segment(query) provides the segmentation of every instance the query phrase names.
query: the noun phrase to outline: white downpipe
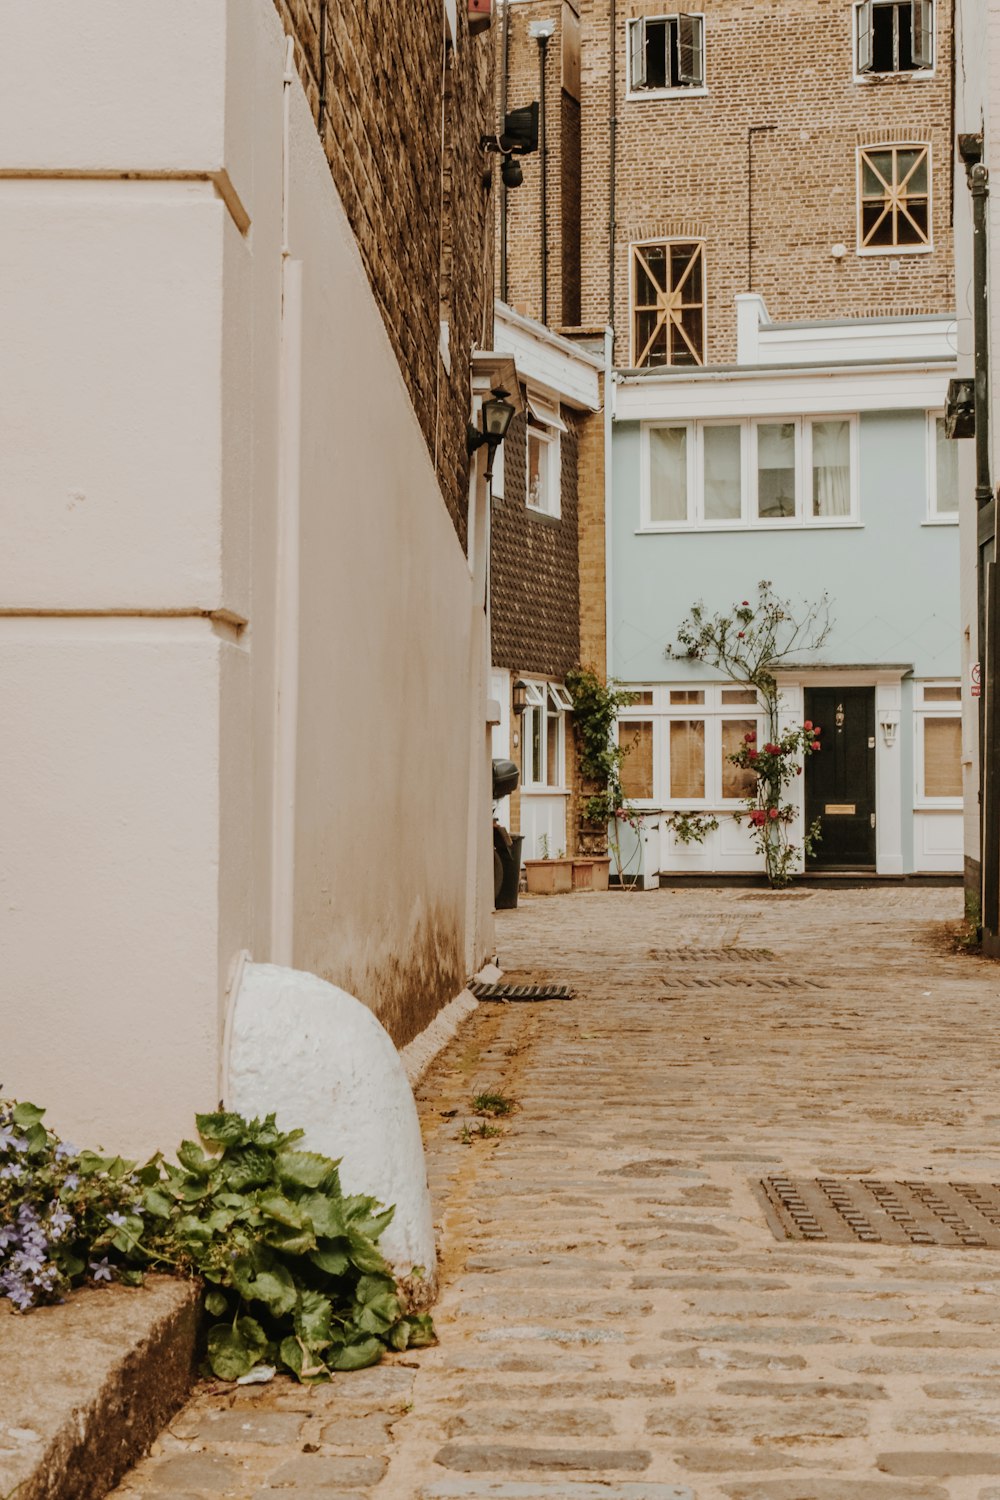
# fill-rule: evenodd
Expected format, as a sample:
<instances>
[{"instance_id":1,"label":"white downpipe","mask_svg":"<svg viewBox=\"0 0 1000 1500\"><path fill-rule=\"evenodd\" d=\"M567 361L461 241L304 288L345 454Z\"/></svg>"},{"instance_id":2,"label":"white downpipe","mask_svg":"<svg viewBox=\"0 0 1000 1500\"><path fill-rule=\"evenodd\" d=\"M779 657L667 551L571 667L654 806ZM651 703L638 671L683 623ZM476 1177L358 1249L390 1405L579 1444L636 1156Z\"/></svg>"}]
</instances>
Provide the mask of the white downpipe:
<instances>
[{"instance_id":1,"label":"white downpipe","mask_svg":"<svg viewBox=\"0 0 1000 1500\"><path fill-rule=\"evenodd\" d=\"M606 672L609 679L613 674L614 651L613 646L613 460L612 447L615 391L613 360L614 331L610 326L605 328L604 343L604 461L605 504L604 509L605 537Z\"/></svg>"},{"instance_id":2,"label":"white downpipe","mask_svg":"<svg viewBox=\"0 0 1000 1500\"><path fill-rule=\"evenodd\" d=\"M289 39L284 80L283 147L283 234L279 434L280 456L277 531L275 715L272 857L271 959L277 964L291 966L294 960L295 849L300 613L300 516L301 494L303 264L289 256L290 90L295 80L293 44Z\"/></svg>"}]
</instances>

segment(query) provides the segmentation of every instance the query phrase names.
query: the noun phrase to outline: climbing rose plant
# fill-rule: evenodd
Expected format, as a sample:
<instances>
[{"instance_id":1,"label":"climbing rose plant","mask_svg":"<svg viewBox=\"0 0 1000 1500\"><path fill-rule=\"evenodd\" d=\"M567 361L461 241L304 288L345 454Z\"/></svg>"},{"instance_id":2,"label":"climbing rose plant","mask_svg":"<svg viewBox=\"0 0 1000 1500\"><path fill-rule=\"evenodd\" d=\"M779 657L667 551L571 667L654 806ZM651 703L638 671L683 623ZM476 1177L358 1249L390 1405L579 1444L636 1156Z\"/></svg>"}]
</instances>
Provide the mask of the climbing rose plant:
<instances>
[{"instance_id":1,"label":"climbing rose plant","mask_svg":"<svg viewBox=\"0 0 1000 1500\"><path fill-rule=\"evenodd\" d=\"M768 736L761 746L755 733L745 736L743 747L728 760L757 777L742 813L735 816L738 823L747 818L755 845L763 857L768 881L773 888L787 885L793 877L801 853L810 856L821 837L821 819L816 819L805 833L800 847L792 842L789 833L798 813L786 790L802 770L805 759L821 750L821 727L808 722L782 731L779 726L780 694L774 670L796 657L813 656L823 647L832 627L828 596L803 606L797 615L791 603L777 596L767 579L758 584L756 602L745 599L728 612L709 615L703 603L696 603L679 629L677 644L666 647L667 657L703 663L738 684L755 690L764 708Z\"/></svg>"},{"instance_id":2,"label":"climbing rose plant","mask_svg":"<svg viewBox=\"0 0 1000 1500\"><path fill-rule=\"evenodd\" d=\"M221 1380L239 1380L260 1363L284 1369L306 1383L328 1379L331 1372L376 1364L384 1352L431 1344L435 1336L429 1316L405 1313L394 1278L376 1243L394 1214L368 1196L343 1194L335 1160L297 1148L304 1132L279 1132L273 1115L249 1122L231 1112L196 1116L201 1144L185 1140L174 1164L157 1155L143 1166L66 1144L44 1125L41 1108L0 1098L0 1295L20 1311L63 1300L75 1287L114 1282L138 1286L149 1269L203 1280L209 1368Z\"/></svg>"}]
</instances>

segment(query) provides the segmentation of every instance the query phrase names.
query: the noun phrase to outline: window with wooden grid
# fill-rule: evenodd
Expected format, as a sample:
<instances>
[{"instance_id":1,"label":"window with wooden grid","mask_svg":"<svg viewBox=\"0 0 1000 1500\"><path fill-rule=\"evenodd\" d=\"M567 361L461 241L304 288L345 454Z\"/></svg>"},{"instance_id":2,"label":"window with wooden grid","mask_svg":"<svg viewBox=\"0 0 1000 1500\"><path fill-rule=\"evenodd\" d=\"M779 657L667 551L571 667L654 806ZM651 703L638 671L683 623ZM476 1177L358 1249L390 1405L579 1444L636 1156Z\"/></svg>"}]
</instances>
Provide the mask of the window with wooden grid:
<instances>
[{"instance_id":1,"label":"window with wooden grid","mask_svg":"<svg viewBox=\"0 0 1000 1500\"><path fill-rule=\"evenodd\" d=\"M859 248L863 251L892 251L930 247L930 149L928 145L886 145L861 148L859 161L860 179L859 187L860 205Z\"/></svg>"},{"instance_id":2,"label":"window with wooden grid","mask_svg":"<svg viewBox=\"0 0 1000 1500\"><path fill-rule=\"evenodd\" d=\"M654 726L651 720L625 720L619 724L619 745L627 751L621 766L620 776L623 792L628 799L651 799L654 795Z\"/></svg>"},{"instance_id":3,"label":"window with wooden grid","mask_svg":"<svg viewBox=\"0 0 1000 1500\"><path fill-rule=\"evenodd\" d=\"M703 364L705 331L704 247L701 242L669 241L633 246L632 285L633 319L633 340L632 363L635 368L670 365L687 366Z\"/></svg>"},{"instance_id":4,"label":"window with wooden grid","mask_svg":"<svg viewBox=\"0 0 1000 1500\"><path fill-rule=\"evenodd\" d=\"M959 805L962 797L962 709L961 684L953 681L917 684L916 692L916 725L917 729L916 782L917 805Z\"/></svg>"}]
</instances>

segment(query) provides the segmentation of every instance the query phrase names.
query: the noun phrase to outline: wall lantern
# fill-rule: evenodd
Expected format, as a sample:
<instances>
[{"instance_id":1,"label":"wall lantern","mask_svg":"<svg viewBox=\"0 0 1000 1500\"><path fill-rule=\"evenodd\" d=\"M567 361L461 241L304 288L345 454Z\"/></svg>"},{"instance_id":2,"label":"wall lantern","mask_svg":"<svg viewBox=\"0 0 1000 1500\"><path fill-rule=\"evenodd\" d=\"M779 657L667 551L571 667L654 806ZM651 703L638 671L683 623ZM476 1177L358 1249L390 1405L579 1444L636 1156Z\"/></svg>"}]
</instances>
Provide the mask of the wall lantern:
<instances>
[{"instance_id":1,"label":"wall lantern","mask_svg":"<svg viewBox=\"0 0 1000 1500\"><path fill-rule=\"evenodd\" d=\"M886 714L880 717L880 726L884 743L887 748L892 748L896 742L899 724L898 716Z\"/></svg>"},{"instance_id":2,"label":"wall lantern","mask_svg":"<svg viewBox=\"0 0 1000 1500\"><path fill-rule=\"evenodd\" d=\"M498 448L506 436L511 422L515 414L515 408L506 398L509 393L501 388L496 388L491 399L482 404L483 427L481 431L470 424L467 430L467 451L471 454L484 444L488 445L486 476L487 481L492 479L494 459Z\"/></svg>"},{"instance_id":3,"label":"wall lantern","mask_svg":"<svg viewBox=\"0 0 1000 1500\"><path fill-rule=\"evenodd\" d=\"M975 410L974 381L970 378L953 378L949 382L945 406L945 437L952 438L974 437L975 433Z\"/></svg>"},{"instance_id":4,"label":"wall lantern","mask_svg":"<svg viewBox=\"0 0 1000 1500\"><path fill-rule=\"evenodd\" d=\"M518 680L513 684L512 693L512 707L514 715L520 719L526 711L528 699L528 691L527 684L522 680Z\"/></svg>"}]
</instances>

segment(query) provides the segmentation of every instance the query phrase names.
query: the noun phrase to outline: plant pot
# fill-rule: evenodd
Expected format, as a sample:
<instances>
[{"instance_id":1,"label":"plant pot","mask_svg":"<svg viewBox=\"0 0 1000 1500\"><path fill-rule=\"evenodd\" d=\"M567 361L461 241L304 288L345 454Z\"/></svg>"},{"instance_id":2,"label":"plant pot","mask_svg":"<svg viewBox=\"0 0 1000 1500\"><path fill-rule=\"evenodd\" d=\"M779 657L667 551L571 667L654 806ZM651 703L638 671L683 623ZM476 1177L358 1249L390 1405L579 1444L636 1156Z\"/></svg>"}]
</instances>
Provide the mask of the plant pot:
<instances>
[{"instance_id":1,"label":"plant pot","mask_svg":"<svg viewBox=\"0 0 1000 1500\"><path fill-rule=\"evenodd\" d=\"M592 870L592 883L591 887L594 891L605 892L609 891L609 873L611 860L610 855L595 857L591 860Z\"/></svg>"},{"instance_id":2,"label":"plant pot","mask_svg":"<svg viewBox=\"0 0 1000 1500\"><path fill-rule=\"evenodd\" d=\"M574 858L572 864L572 884L574 890L593 890L593 861L588 858Z\"/></svg>"},{"instance_id":3,"label":"plant pot","mask_svg":"<svg viewBox=\"0 0 1000 1500\"><path fill-rule=\"evenodd\" d=\"M568 858L542 860L524 860L523 865L526 875L528 892L532 894L545 894L568 893L573 889L573 861Z\"/></svg>"}]
</instances>

